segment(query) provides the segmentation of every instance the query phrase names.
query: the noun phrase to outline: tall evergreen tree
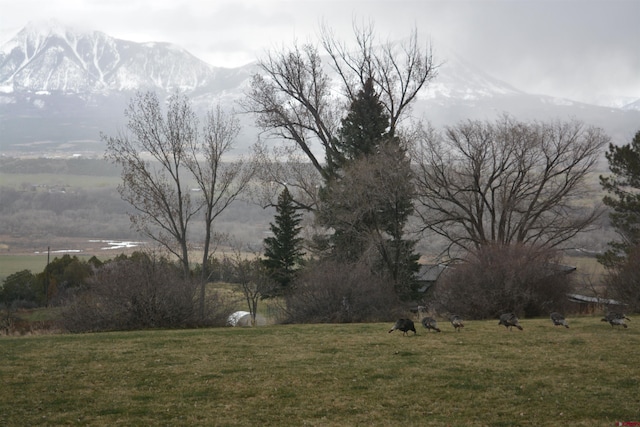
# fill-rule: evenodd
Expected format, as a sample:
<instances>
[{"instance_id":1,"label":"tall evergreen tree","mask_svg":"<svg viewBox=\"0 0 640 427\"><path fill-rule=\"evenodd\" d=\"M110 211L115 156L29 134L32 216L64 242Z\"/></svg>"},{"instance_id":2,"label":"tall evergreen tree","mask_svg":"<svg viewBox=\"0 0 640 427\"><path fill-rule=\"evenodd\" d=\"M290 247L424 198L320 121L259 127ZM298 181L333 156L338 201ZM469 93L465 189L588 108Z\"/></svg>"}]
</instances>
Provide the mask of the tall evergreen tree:
<instances>
[{"instance_id":1,"label":"tall evergreen tree","mask_svg":"<svg viewBox=\"0 0 640 427\"><path fill-rule=\"evenodd\" d=\"M375 154L381 142L389 136L389 118L374 89L372 78L368 79L354 101L351 104L347 116L341 120L341 127L338 132L338 139L334 144L337 155L335 161L330 165L334 168L332 172L336 169L344 168L348 162L362 157Z\"/></svg>"},{"instance_id":2,"label":"tall evergreen tree","mask_svg":"<svg viewBox=\"0 0 640 427\"><path fill-rule=\"evenodd\" d=\"M418 256L413 253L415 242L404 240L406 223L413 210L412 196L413 192L411 170L408 158L399 138L395 137L390 129L389 118L369 78L353 101L338 133L340 139L334 144L339 154L331 166L331 177L321 194L322 205L316 216L321 224L334 230L331 240L333 257L343 261L356 261L366 258L374 270L392 279L401 295L406 293L399 290L411 285L414 273L418 267L417 262Z\"/></svg>"},{"instance_id":3,"label":"tall evergreen tree","mask_svg":"<svg viewBox=\"0 0 640 427\"><path fill-rule=\"evenodd\" d=\"M599 259L602 264L608 267L614 267L624 262L629 252L640 244L640 131L638 131L630 143L622 146L609 145L609 150L605 155L608 161L611 176L600 176L601 187L609 194L603 198L603 203L613 209L610 215L611 223L621 237L621 241L610 242L610 249Z\"/></svg>"},{"instance_id":4,"label":"tall evergreen tree","mask_svg":"<svg viewBox=\"0 0 640 427\"><path fill-rule=\"evenodd\" d=\"M291 194L286 187L279 196L276 208L275 222L270 225L273 236L264 239L265 253L262 261L273 281L277 284L277 288L267 296L276 296L287 292L290 288L296 273L303 261L304 252L301 247L303 239L299 236L301 229L302 214L296 210Z\"/></svg>"}]
</instances>

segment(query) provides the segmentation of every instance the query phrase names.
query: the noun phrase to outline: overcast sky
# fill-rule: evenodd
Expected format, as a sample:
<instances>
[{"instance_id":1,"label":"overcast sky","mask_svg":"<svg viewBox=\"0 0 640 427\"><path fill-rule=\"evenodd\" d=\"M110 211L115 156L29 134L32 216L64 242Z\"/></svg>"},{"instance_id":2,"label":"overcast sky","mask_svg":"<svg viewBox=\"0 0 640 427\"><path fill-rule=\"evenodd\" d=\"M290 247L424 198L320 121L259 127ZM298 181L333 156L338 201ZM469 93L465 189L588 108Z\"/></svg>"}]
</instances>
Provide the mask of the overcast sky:
<instances>
[{"instance_id":1,"label":"overcast sky","mask_svg":"<svg viewBox=\"0 0 640 427\"><path fill-rule=\"evenodd\" d=\"M191 0L0 0L0 38L4 39L30 22L55 18L64 23L102 31L112 36L133 41L164 41L178 44L212 65L231 67L249 63L264 55L265 50L291 45L295 39L299 42L316 41L320 23L324 20L342 40L352 40L352 21L373 21L379 37L397 39L407 36L412 28L417 28L420 36L432 42L436 62L446 61L446 49L451 49L488 73L524 91L559 96L581 101L592 101L604 95L640 99L640 0L420 0L323 0Z\"/></svg>"}]
</instances>

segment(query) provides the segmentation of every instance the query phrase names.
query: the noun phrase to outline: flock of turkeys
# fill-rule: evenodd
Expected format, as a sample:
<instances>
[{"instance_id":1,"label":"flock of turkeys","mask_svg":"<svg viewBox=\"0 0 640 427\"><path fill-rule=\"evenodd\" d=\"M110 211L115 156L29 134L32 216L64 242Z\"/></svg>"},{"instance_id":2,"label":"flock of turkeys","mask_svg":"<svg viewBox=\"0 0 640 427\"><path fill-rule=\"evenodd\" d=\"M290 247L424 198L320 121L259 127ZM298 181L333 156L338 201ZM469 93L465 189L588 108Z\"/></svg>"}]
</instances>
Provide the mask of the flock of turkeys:
<instances>
[{"instance_id":1,"label":"flock of turkeys","mask_svg":"<svg viewBox=\"0 0 640 427\"><path fill-rule=\"evenodd\" d=\"M631 321L625 314L614 312L610 312L601 319L603 322L607 322L613 327L617 326L628 327L625 321ZM408 335L409 330L417 334L413 320L406 318L402 318L397 320L393 326L388 332L390 333L396 330L402 331L404 335ZM523 330L515 313L505 313L500 316L498 325L502 325L511 331L514 327L520 330ZM429 331L441 332L436 319L428 316L421 319L422 326ZM562 326L569 329L568 323L563 315L557 312L551 312L550 318L554 326ZM459 332L464 326L464 321L459 315L452 315L449 320L455 330ZM419 309L414 312L423 311Z\"/></svg>"}]
</instances>

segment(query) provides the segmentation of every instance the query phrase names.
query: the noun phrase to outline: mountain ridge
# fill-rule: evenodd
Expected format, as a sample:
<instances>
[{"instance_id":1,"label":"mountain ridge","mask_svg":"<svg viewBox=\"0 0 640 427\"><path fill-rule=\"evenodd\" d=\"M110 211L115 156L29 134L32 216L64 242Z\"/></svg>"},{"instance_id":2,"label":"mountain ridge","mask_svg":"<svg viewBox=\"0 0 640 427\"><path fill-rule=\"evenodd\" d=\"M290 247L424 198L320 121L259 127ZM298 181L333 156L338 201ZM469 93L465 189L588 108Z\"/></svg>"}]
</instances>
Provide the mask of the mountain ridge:
<instances>
[{"instance_id":1,"label":"mountain ridge","mask_svg":"<svg viewBox=\"0 0 640 427\"><path fill-rule=\"evenodd\" d=\"M242 96L254 73L260 71L255 63L235 68L215 67L201 60L180 46L166 42L150 42L138 43L114 38L99 31L72 28L54 21L43 24L29 24L0 46L0 130L4 136L0 144L1 153L48 152L70 152L88 154L101 152L100 133L113 133L124 127L124 108L135 91L153 90L164 96L174 91L180 91L188 95L199 108L205 109L216 103L232 109ZM612 136L626 142L640 121L640 100L630 103L629 109L595 106L564 99L526 93L485 73L454 54L447 53L436 78L419 96L413 108L415 117L425 118L437 127L449 125L464 119L490 119L500 114L508 113L524 120L579 118L590 124L602 127ZM246 150L254 142L258 134L249 117L244 116L241 147Z\"/></svg>"},{"instance_id":2,"label":"mountain ridge","mask_svg":"<svg viewBox=\"0 0 640 427\"><path fill-rule=\"evenodd\" d=\"M161 89L165 91L180 90L193 90L206 85L214 78L217 70L180 47L166 42L137 43L114 38L98 31L73 31L68 28L54 23L38 31L34 24L29 25L0 47L0 85L5 93L13 91L60 91L68 93L99 92L106 90Z\"/></svg>"}]
</instances>

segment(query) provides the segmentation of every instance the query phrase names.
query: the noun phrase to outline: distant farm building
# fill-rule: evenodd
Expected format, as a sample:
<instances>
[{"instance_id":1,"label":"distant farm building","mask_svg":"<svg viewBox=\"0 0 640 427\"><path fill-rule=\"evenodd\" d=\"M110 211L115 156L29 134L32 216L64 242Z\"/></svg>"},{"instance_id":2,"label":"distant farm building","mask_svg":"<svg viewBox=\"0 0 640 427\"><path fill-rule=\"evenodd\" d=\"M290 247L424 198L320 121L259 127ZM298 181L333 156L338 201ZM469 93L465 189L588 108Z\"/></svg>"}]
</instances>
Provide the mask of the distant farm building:
<instances>
[{"instance_id":1,"label":"distant farm building","mask_svg":"<svg viewBox=\"0 0 640 427\"><path fill-rule=\"evenodd\" d=\"M418 292L425 293L431 288L435 285L438 279L447 266L443 264L425 264L421 265L417 274L416 275L416 280L418 284Z\"/></svg>"}]
</instances>

